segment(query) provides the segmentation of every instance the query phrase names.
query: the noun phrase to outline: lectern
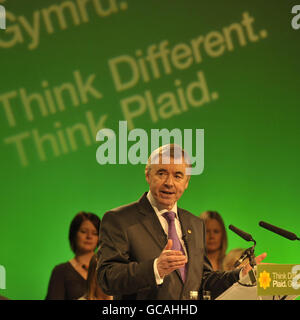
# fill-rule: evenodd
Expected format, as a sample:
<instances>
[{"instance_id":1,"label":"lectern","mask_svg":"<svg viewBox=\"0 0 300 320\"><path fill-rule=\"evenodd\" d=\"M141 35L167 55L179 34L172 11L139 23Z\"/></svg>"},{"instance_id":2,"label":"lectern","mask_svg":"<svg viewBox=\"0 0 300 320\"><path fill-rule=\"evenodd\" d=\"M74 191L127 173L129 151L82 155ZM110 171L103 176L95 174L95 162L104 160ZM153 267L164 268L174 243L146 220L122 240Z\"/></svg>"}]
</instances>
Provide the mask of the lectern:
<instances>
[{"instance_id":1,"label":"lectern","mask_svg":"<svg viewBox=\"0 0 300 320\"><path fill-rule=\"evenodd\" d=\"M298 297L296 296L298 295L277 296L258 296L257 293L257 286L243 286L237 282L234 284L228 289L215 299L218 300L293 300Z\"/></svg>"},{"instance_id":2,"label":"lectern","mask_svg":"<svg viewBox=\"0 0 300 320\"><path fill-rule=\"evenodd\" d=\"M233 285L219 296L216 300L293 300L300 296L300 265L282 264L261 264L253 267L253 273L255 281L251 281L247 275Z\"/></svg>"}]
</instances>

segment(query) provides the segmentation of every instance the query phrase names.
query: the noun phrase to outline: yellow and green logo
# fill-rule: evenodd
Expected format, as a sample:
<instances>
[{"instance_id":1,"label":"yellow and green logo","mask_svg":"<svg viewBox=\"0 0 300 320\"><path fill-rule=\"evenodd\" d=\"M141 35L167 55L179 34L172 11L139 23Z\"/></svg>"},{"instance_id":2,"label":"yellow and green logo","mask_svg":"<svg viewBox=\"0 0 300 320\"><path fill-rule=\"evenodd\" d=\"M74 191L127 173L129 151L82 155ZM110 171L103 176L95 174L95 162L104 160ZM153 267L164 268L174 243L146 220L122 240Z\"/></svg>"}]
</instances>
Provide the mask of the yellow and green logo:
<instances>
[{"instance_id":1,"label":"yellow and green logo","mask_svg":"<svg viewBox=\"0 0 300 320\"><path fill-rule=\"evenodd\" d=\"M264 289L268 288L269 287L270 287L271 280L272 280L270 276L270 273L265 271L265 270L259 274L259 286Z\"/></svg>"}]
</instances>

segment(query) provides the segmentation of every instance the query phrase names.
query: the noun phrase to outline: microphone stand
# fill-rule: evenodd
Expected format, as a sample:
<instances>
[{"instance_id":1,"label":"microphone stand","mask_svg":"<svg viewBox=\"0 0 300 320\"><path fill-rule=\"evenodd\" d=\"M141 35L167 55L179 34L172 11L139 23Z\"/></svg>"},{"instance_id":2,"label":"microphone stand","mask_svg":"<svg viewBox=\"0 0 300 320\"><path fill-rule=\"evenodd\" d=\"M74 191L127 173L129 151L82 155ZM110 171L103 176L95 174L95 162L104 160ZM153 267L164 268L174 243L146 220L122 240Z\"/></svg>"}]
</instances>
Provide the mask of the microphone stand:
<instances>
[{"instance_id":1,"label":"microphone stand","mask_svg":"<svg viewBox=\"0 0 300 320\"><path fill-rule=\"evenodd\" d=\"M254 285L256 284L256 274L255 269L256 263L255 259L254 250L256 243L249 249L251 250L247 250L247 255L249 259L249 263L252 268L248 273L251 282L253 286Z\"/></svg>"},{"instance_id":2,"label":"microphone stand","mask_svg":"<svg viewBox=\"0 0 300 320\"><path fill-rule=\"evenodd\" d=\"M254 251L256 244L257 243L253 240L254 241L254 245L251 247L245 250L242 255L236 262L234 265L234 267L236 267L240 266L242 262L248 258L249 262L249 263L252 268L248 273L250 280L252 285L256 285L256 274L255 269L256 263L255 258Z\"/></svg>"}]
</instances>

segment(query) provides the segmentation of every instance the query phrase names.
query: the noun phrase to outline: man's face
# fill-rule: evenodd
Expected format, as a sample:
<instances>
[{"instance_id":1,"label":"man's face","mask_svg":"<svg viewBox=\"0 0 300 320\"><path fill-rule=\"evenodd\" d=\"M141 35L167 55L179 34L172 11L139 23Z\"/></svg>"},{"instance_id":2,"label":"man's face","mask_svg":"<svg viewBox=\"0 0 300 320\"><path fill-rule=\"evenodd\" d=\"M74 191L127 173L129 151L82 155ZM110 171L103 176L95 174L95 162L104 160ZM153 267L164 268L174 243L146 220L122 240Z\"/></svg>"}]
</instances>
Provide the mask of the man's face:
<instances>
[{"instance_id":1,"label":"man's face","mask_svg":"<svg viewBox=\"0 0 300 320\"><path fill-rule=\"evenodd\" d=\"M186 168L186 163L178 164L174 163L174 159L170 159L170 164L152 164L151 169L146 172L146 179L149 185L151 193L156 201L158 206L160 210L165 209L170 210L174 206L175 202L179 200L185 190L188 186L189 180L188 176L185 174Z\"/></svg>"}]
</instances>

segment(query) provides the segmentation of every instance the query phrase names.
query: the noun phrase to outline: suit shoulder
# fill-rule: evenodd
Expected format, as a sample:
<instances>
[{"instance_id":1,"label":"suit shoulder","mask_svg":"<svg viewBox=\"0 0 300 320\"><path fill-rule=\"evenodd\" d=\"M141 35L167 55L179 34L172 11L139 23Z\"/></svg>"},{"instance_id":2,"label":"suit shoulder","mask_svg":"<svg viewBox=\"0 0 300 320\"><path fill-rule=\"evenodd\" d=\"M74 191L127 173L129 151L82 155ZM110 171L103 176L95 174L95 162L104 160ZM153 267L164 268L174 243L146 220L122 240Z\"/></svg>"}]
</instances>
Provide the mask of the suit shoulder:
<instances>
[{"instance_id":1,"label":"suit shoulder","mask_svg":"<svg viewBox=\"0 0 300 320\"><path fill-rule=\"evenodd\" d=\"M123 216L130 215L133 211L137 210L138 206L138 201L137 201L117 207L110 210L106 212L105 213L103 217L103 218L107 218L109 216Z\"/></svg>"},{"instance_id":2,"label":"suit shoulder","mask_svg":"<svg viewBox=\"0 0 300 320\"><path fill-rule=\"evenodd\" d=\"M203 224L203 220L199 217L187 210L180 208L179 209L183 215L188 216L191 221L196 223Z\"/></svg>"}]
</instances>

